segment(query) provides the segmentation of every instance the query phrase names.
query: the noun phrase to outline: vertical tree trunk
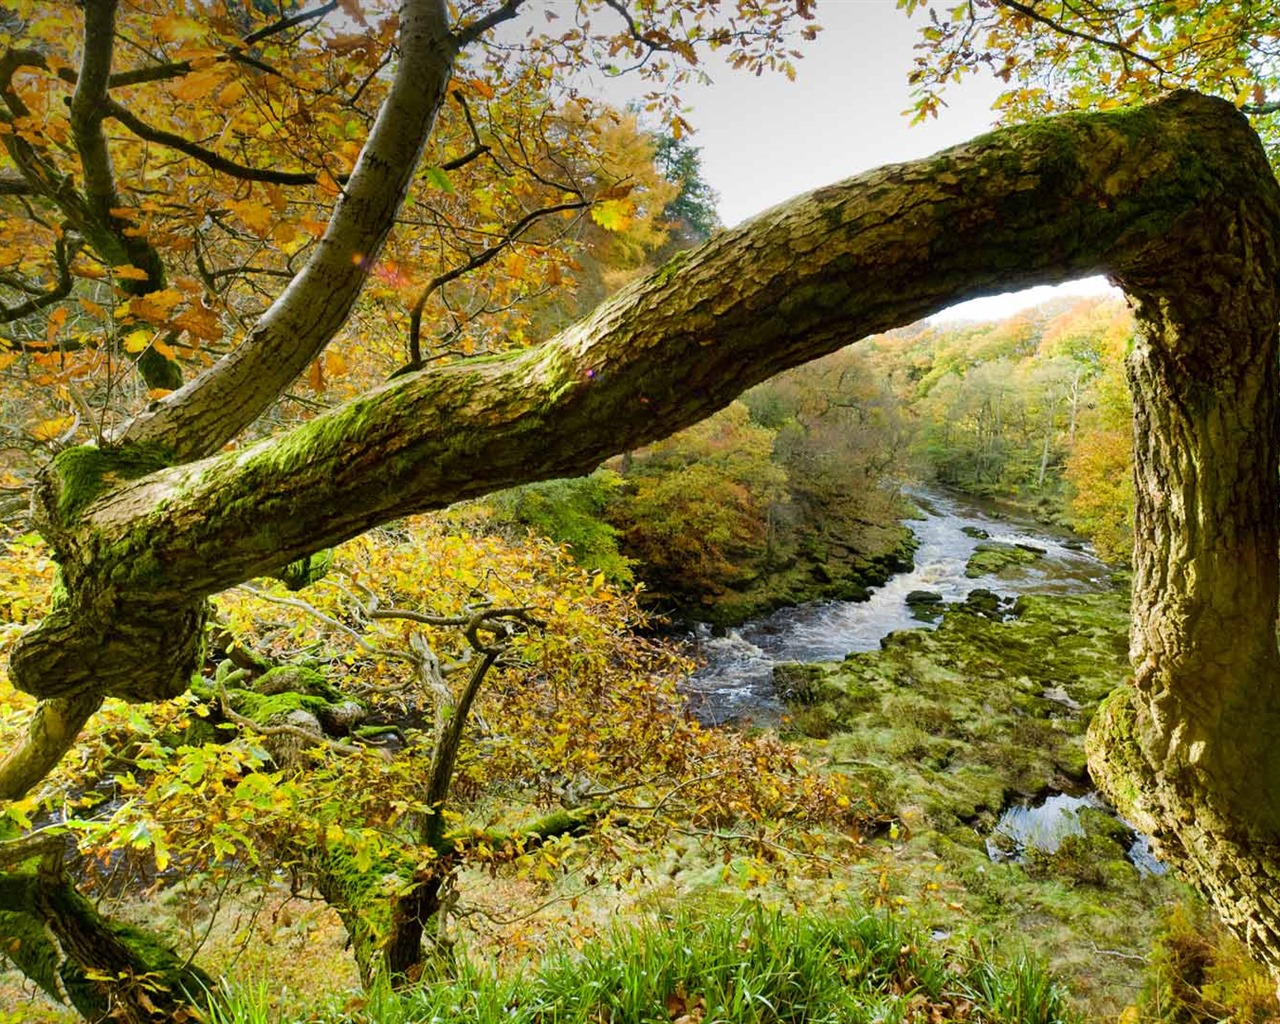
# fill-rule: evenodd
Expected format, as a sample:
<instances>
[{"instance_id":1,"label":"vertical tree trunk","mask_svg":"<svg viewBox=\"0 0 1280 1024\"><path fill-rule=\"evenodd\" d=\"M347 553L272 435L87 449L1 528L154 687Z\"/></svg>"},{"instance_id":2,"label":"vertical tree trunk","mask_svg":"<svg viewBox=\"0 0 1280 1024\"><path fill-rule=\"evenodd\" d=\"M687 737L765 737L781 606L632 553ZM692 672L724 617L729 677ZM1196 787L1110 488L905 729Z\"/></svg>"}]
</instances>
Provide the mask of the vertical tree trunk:
<instances>
[{"instance_id":1,"label":"vertical tree trunk","mask_svg":"<svg viewBox=\"0 0 1280 1024\"><path fill-rule=\"evenodd\" d=\"M1132 640L1135 684L1106 702L1090 732L1090 763L1100 784L1124 810L1159 838L1167 855L1202 887L1258 955L1280 973L1280 680L1276 635L1280 486L1277 431L1278 277L1274 209L1240 203L1234 215L1200 230L1175 263L1161 267L1160 276L1124 282L1134 301L1141 334L1127 366L1135 410L1135 562Z\"/></svg>"}]
</instances>

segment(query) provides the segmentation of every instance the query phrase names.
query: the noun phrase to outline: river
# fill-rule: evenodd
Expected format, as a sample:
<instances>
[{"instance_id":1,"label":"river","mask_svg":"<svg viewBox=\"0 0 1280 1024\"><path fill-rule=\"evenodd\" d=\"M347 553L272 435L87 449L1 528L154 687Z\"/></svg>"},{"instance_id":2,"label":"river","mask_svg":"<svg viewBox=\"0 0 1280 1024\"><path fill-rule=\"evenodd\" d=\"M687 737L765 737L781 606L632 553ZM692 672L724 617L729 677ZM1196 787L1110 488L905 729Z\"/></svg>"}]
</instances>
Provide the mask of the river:
<instances>
[{"instance_id":1,"label":"river","mask_svg":"<svg viewBox=\"0 0 1280 1024\"><path fill-rule=\"evenodd\" d=\"M759 724L774 724L783 709L774 692L772 668L776 663L842 660L850 652L877 649L883 636L901 629L932 628L914 617L905 600L911 591L931 590L949 602L961 600L971 591L982 587L1007 597L1025 593L1063 594L1096 592L1107 585L1110 569L1065 531L1057 530L978 499L932 488L915 487L906 494L921 509L922 518L907 522L918 542L913 571L897 574L863 602L823 601L783 609L724 632L700 624L690 638L702 666L684 686L697 715L707 725L749 719ZM1006 569L997 576L965 577L965 565L984 533L994 542L1031 545L1045 553L1035 564Z\"/></svg>"}]
</instances>

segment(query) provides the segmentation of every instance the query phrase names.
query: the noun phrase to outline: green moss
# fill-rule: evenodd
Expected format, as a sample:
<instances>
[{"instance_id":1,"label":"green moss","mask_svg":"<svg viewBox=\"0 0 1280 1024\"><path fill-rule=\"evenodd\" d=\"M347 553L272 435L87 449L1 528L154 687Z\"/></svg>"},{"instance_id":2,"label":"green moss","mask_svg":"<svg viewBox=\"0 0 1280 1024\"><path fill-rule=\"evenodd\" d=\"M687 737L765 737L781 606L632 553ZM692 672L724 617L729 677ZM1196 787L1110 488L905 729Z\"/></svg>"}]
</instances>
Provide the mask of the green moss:
<instances>
[{"instance_id":1,"label":"green moss","mask_svg":"<svg viewBox=\"0 0 1280 1024\"><path fill-rule=\"evenodd\" d=\"M690 249L679 251L650 277L650 281L659 285L665 285L688 263L691 255L696 250Z\"/></svg>"},{"instance_id":2,"label":"green moss","mask_svg":"<svg viewBox=\"0 0 1280 1024\"><path fill-rule=\"evenodd\" d=\"M977 546L966 564L965 577L972 578L997 574L1006 569L1013 567L1032 564L1040 559L1041 553L1022 547L996 542L983 542Z\"/></svg>"},{"instance_id":3,"label":"green moss","mask_svg":"<svg viewBox=\"0 0 1280 1024\"><path fill-rule=\"evenodd\" d=\"M343 695L317 670L306 665L290 664L272 668L260 677L253 686L254 693L263 696L285 695L290 693L322 698L325 703L335 703L343 699Z\"/></svg>"},{"instance_id":4,"label":"green moss","mask_svg":"<svg viewBox=\"0 0 1280 1024\"><path fill-rule=\"evenodd\" d=\"M57 489L56 508L60 524L65 527L73 524L87 507L100 496L125 482L142 477L172 464L173 452L166 447L155 443L111 448L80 446L65 449L53 459L52 474Z\"/></svg>"},{"instance_id":5,"label":"green moss","mask_svg":"<svg viewBox=\"0 0 1280 1024\"><path fill-rule=\"evenodd\" d=\"M1010 621L1001 622L952 606L936 631L904 631L885 638L881 650L850 655L844 662L797 671L792 723L806 734L830 737L826 752L838 760L869 762L893 775L892 798L899 813L914 823L949 829L959 821L994 819L1012 793L1033 796L1043 789L1076 786L1085 780L1083 734L1088 713L1127 674L1127 595L1112 593L1087 597L1025 598L1016 604ZM1081 709L1047 697L1046 692L1065 695Z\"/></svg>"},{"instance_id":6,"label":"green moss","mask_svg":"<svg viewBox=\"0 0 1280 1024\"><path fill-rule=\"evenodd\" d=\"M334 560L334 549L324 549L318 552L308 555L287 564L275 577L285 583L291 591L301 590L325 577L330 570Z\"/></svg>"}]
</instances>

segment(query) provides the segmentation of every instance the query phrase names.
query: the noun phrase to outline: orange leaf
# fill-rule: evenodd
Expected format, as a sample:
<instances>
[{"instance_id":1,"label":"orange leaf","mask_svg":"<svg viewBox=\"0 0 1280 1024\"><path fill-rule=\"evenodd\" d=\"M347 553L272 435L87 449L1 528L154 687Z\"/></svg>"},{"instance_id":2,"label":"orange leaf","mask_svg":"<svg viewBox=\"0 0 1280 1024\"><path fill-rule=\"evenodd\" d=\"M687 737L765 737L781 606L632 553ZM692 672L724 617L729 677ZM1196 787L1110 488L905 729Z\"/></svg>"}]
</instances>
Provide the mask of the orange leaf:
<instances>
[{"instance_id":1,"label":"orange leaf","mask_svg":"<svg viewBox=\"0 0 1280 1024\"><path fill-rule=\"evenodd\" d=\"M123 279L130 280L145 281L149 279L147 271L130 264L125 264L114 267L113 271L116 276Z\"/></svg>"},{"instance_id":2,"label":"orange leaf","mask_svg":"<svg viewBox=\"0 0 1280 1024\"><path fill-rule=\"evenodd\" d=\"M346 372L347 368L346 360L340 352L330 350L325 352L324 359L324 371L330 377L340 377Z\"/></svg>"},{"instance_id":3,"label":"orange leaf","mask_svg":"<svg viewBox=\"0 0 1280 1024\"><path fill-rule=\"evenodd\" d=\"M311 365L308 375L308 381L312 389L318 393L323 393L326 389L326 383L324 375L324 369L322 360L316 360Z\"/></svg>"},{"instance_id":4,"label":"orange leaf","mask_svg":"<svg viewBox=\"0 0 1280 1024\"><path fill-rule=\"evenodd\" d=\"M253 199L235 200L227 203L249 230L260 237L266 237L269 233L275 218L272 210L261 202Z\"/></svg>"},{"instance_id":5,"label":"orange leaf","mask_svg":"<svg viewBox=\"0 0 1280 1024\"><path fill-rule=\"evenodd\" d=\"M220 86L225 76L225 72L223 66L216 66L205 70L195 71L174 82L170 88L173 95L176 99L189 104L194 104L204 99Z\"/></svg>"},{"instance_id":6,"label":"orange leaf","mask_svg":"<svg viewBox=\"0 0 1280 1024\"><path fill-rule=\"evenodd\" d=\"M166 323L176 305L184 299L183 295L175 289L170 288L133 297L130 301L131 312L138 318L154 323Z\"/></svg>"},{"instance_id":7,"label":"orange leaf","mask_svg":"<svg viewBox=\"0 0 1280 1024\"><path fill-rule=\"evenodd\" d=\"M239 81L231 81L220 90L216 99L217 104L224 109L234 107L242 100L246 93L246 87Z\"/></svg>"},{"instance_id":8,"label":"orange leaf","mask_svg":"<svg viewBox=\"0 0 1280 1024\"><path fill-rule=\"evenodd\" d=\"M220 340L223 332L221 323L216 311L205 306L201 303L190 307L171 321L171 325L176 329L185 331L193 338L211 341Z\"/></svg>"},{"instance_id":9,"label":"orange leaf","mask_svg":"<svg viewBox=\"0 0 1280 1024\"><path fill-rule=\"evenodd\" d=\"M46 340L51 346L58 332L67 319L68 315L68 310L64 307L59 307L48 318L46 333Z\"/></svg>"}]
</instances>

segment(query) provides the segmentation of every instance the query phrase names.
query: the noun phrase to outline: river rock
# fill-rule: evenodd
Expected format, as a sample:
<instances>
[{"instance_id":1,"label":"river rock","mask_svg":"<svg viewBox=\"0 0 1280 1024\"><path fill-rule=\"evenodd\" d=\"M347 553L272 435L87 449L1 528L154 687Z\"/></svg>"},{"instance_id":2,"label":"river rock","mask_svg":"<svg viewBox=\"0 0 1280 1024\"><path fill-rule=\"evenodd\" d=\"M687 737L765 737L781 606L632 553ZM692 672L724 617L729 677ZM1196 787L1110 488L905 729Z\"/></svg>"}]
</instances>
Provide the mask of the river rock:
<instances>
[{"instance_id":1,"label":"river rock","mask_svg":"<svg viewBox=\"0 0 1280 1024\"><path fill-rule=\"evenodd\" d=\"M988 531L974 526L963 526L960 531L965 535L975 539L984 540L989 539L990 535Z\"/></svg>"},{"instance_id":2,"label":"river rock","mask_svg":"<svg viewBox=\"0 0 1280 1024\"><path fill-rule=\"evenodd\" d=\"M1020 546L998 542L983 542L977 546L966 564L965 576L971 578L995 574L1010 567L1031 564L1038 560L1044 552L1028 550Z\"/></svg>"}]
</instances>

